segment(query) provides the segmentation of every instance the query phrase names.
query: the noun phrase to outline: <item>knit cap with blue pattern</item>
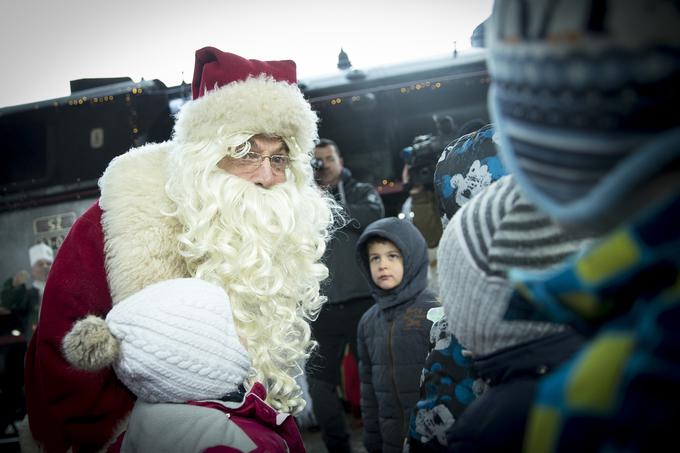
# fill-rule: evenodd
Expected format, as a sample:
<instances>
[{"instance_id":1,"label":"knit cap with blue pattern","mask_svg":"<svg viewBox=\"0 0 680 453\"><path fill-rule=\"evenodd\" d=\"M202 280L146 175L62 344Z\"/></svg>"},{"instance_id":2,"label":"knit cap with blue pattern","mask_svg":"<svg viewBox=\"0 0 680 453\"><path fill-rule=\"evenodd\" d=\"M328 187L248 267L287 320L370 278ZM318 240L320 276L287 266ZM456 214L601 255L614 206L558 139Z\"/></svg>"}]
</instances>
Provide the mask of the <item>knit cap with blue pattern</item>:
<instances>
[{"instance_id":1,"label":"knit cap with blue pattern","mask_svg":"<svg viewBox=\"0 0 680 453\"><path fill-rule=\"evenodd\" d=\"M216 285L194 278L185 278L165 281L151 285L115 305L106 317L106 324L120 346L120 353L113 365L114 371L123 384L140 399L149 402L184 402L192 400L217 399L238 389L247 377L250 369L250 359L236 332L229 299L225 291Z\"/></svg>"},{"instance_id":2,"label":"knit cap with blue pattern","mask_svg":"<svg viewBox=\"0 0 680 453\"><path fill-rule=\"evenodd\" d=\"M564 326L550 323L527 321L503 320L513 289L507 278L508 271L512 268L539 270L555 266L580 249L584 238L565 234L555 223L526 200L516 186L512 176L505 176L482 191L455 214L443 234L438 251L440 293L451 333L475 356L488 355L496 351L564 330Z\"/></svg>"}]
</instances>

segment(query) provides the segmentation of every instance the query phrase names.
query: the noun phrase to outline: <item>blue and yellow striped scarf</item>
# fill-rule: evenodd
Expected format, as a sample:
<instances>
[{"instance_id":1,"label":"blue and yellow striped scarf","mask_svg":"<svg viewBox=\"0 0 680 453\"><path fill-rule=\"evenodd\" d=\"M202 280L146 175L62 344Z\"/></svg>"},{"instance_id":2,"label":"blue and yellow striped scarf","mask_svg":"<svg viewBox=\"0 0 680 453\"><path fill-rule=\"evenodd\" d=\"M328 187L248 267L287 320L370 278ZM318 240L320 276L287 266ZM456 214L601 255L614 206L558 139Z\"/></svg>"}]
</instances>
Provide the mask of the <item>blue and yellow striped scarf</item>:
<instances>
[{"instance_id":1,"label":"blue and yellow striped scarf","mask_svg":"<svg viewBox=\"0 0 680 453\"><path fill-rule=\"evenodd\" d=\"M668 436L675 436L664 440L673 443L680 430L680 194L676 194L671 200L614 232L556 270L540 274L512 270L510 276L518 288L505 318L512 319L547 319L571 325L593 337L574 358L541 381L528 421L524 451L531 453L559 451L647 451Z\"/></svg>"}]
</instances>

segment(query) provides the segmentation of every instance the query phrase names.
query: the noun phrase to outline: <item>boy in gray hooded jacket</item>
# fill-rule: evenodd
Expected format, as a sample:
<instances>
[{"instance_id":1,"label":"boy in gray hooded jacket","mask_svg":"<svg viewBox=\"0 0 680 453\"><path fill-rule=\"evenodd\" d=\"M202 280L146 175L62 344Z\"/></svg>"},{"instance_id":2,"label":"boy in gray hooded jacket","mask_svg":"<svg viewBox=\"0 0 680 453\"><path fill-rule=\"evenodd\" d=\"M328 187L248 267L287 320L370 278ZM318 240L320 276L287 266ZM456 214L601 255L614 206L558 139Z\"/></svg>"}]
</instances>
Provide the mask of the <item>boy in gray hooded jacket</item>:
<instances>
[{"instance_id":1,"label":"boy in gray hooded jacket","mask_svg":"<svg viewBox=\"0 0 680 453\"><path fill-rule=\"evenodd\" d=\"M392 217L379 220L369 225L358 240L357 247L357 258L361 269L371 285L372 295L376 302L361 318L358 329L358 352L361 386L361 407L364 426L364 445L369 452L401 452L407 432L410 415L418 397L420 375L430 346L429 339L431 323L427 318L428 309L439 306L434 294L427 289L428 256L426 240L412 223Z\"/></svg>"}]
</instances>

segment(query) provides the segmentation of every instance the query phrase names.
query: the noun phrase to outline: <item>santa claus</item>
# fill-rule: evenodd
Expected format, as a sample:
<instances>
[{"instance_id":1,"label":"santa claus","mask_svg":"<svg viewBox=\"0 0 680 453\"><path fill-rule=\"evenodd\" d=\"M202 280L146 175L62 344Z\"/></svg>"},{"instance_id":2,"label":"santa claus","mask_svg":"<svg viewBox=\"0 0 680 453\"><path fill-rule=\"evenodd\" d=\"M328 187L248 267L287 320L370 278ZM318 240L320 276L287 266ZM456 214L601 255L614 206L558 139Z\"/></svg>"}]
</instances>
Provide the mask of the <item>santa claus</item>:
<instances>
[{"instance_id":1,"label":"santa claus","mask_svg":"<svg viewBox=\"0 0 680 453\"><path fill-rule=\"evenodd\" d=\"M45 291L40 320L26 357L26 395L31 438L45 451L105 451L124 429L135 398L108 365L116 359L115 341L102 349L103 319L115 304L154 284L177 278L197 278L223 288L230 299L236 331L252 362L244 387L262 384L267 391L266 401L279 411L294 412L305 406L295 378L312 345L308 323L320 310L319 284L327 275L327 269L320 261L333 219L334 205L315 185L310 161L317 132L317 118L297 86L294 61L253 61L209 47L197 51L193 87L194 100L186 104L178 114L172 141L135 148L113 160L100 180L101 197L74 225L57 254Z\"/></svg>"}]
</instances>

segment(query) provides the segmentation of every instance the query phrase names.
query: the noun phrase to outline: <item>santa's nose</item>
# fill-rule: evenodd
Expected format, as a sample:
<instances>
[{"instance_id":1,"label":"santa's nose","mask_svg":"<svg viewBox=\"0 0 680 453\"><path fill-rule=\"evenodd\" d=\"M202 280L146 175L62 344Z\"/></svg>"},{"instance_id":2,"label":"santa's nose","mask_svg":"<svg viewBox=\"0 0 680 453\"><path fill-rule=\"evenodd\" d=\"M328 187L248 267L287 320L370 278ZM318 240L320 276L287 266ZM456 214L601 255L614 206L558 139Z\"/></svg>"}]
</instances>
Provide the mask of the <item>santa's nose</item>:
<instances>
[{"instance_id":1,"label":"santa's nose","mask_svg":"<svg viewBox=\"0 0 680 453\"><path fill-rule=\"evenodd\" d=\"M265 188L269 188L273 186L278 183L277 177L274 173L271 166L269 159L265 159L262 163L257 169L253 175L252 182Z\"/></svg>"}]
</instances>

